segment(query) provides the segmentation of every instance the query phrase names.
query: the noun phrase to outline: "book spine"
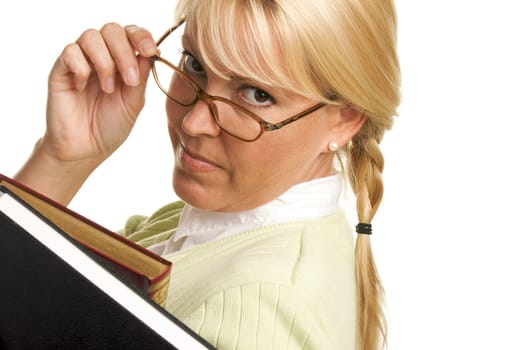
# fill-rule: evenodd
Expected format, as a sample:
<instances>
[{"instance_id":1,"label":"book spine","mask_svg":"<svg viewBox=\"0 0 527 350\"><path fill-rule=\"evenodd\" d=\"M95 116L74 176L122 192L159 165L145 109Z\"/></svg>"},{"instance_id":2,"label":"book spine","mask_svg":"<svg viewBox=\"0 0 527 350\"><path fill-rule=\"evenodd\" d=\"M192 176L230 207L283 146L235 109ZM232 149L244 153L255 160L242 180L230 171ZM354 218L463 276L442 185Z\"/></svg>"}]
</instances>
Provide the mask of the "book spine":
<instances>
[{"instance_id":1,"label":"book spine","mask_svg":"<svg viewBox=\"0 0 527 350\"><path fill-rule=\"evenodd\" d=\"M151 299L158 304L165 308L168 294L170 274L166 273L163 277L154 283L151 284L148 290L148 294Z\"/></svg>"}]
</instances>

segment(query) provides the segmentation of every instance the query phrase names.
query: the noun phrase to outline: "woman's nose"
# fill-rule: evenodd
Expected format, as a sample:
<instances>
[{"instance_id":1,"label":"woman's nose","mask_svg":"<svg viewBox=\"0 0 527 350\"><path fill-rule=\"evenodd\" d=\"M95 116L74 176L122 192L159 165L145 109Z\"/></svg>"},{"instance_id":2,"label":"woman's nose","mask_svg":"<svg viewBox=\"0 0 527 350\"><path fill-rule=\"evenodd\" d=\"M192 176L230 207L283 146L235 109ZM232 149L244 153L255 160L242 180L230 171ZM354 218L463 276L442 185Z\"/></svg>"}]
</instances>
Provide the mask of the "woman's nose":
<instances>
[{"instance_id":1,"label":"woman's nose","mask_svg":"<svg viewBox=\"0 0 527 350\"><path fill-rule=\"evenodd\" d=\"M202 99L200 99L192 106L187 109L187 111L182 120L182 128L188 135L195 136L203 135L215 137L221 133L221 129L216 122L212 113L212 106Z\"/></svg>"}]
</instances>

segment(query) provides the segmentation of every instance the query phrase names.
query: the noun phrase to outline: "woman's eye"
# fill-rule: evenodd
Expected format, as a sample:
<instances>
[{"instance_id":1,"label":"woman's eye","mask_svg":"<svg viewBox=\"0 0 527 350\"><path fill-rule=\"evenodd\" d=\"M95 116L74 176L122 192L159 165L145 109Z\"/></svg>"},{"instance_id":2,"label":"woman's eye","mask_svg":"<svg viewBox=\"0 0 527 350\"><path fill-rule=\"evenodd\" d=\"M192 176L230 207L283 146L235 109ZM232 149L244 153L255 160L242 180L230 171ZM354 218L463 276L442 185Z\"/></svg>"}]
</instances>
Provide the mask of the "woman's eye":
<instances>
[{"instance_id":1,"label":"woman's eye","mask_svg":"<svg viewBox=\"0 0 527 350\"><path fill-rule=\"evenodd\" d=\"M183 55L181 63L183 71L188 73L191 74L200 74L204 72L203 68L199 62L195 57L188 53L184 52Z\"/></svg>"},{"instance_id":2,"label":"woman's eye","mask_svg":"<svg viewBox=\"0 0 527 350\"><path fill-rule=\"evenodd\" d=\"M266 92L262 90L255 87L244 87L241 91L241 95L245 102L253 105L260 106L266 106L273 105L274 101L273 97Z\"/></svg>"}]
</instances>

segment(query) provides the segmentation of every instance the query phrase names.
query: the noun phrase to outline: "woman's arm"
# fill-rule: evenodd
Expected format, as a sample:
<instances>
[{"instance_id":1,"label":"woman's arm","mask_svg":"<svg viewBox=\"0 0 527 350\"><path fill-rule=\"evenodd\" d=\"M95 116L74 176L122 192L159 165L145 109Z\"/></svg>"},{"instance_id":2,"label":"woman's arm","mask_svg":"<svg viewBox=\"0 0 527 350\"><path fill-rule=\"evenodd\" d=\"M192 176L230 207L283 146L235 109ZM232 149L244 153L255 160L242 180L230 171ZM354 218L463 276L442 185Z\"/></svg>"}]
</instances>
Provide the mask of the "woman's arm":
<instances>
[{"instance_id":1,"label":"woman's arm","mask_svg":"<svg viewBox=\"0 0 527 350\"><path fill-rule=\"evenodd\" d=\"M100 30L88 29L73 43L67 45L56 61L49 75L46 117L46 132L37 142L31 156L15 176L15 179L61 203L67 205L91 173L121 145L130 133L138 115L144 105L146 85L150 68L148 57L155 55L157 51L154 40L148 30L135 26L122 27L114 23L105 24Z\"/></svg>"}]
</instances>

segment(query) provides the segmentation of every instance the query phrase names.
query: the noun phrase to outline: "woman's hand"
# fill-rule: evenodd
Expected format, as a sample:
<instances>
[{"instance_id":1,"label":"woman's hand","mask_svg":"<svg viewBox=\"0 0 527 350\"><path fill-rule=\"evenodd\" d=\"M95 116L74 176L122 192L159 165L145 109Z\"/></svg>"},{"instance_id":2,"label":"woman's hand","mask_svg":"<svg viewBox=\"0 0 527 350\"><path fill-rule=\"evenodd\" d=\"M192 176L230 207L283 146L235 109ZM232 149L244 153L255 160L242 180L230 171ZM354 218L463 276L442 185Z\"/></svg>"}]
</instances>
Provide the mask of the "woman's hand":
<instances>
[{"instance_id":1,"label":"woman's hand","mask_svg":"<svg viewBox=\"0 0 527 350\"><path fill-rule=\"evenodd\" d=\"M114 23L108 23L99 31L91 29L84 32L76 42L67 46L57 60L49 76L47 115L47 129L40 146L47 156L64 162L79 161L102 162L122 144L129 134L144 103L144 96L150 65L147 58L156 54L157 49L150 33L144 29L134 26L123 27Z\"/></svg>"},{"instance_id":2,"label":"woman's hand","mask_svg":"<svg viewBox=\"0 0 527 350\"><path fill-rule=\"evenodd\" d=\"M99 30L90 29L84 32L75 43L67 45L56 61L49 76L47 109L46 113L47 127L45 134L37 143L31 156L14 178L65 205L69 202L94 169L117 149L129 135L139 113L144 105L146 84L149 74L150 66L148 58L158 53L155 43L150 33L145 29L135 26L122 27L114 23L108 23Z\"/></svg>"}]
</instances>

